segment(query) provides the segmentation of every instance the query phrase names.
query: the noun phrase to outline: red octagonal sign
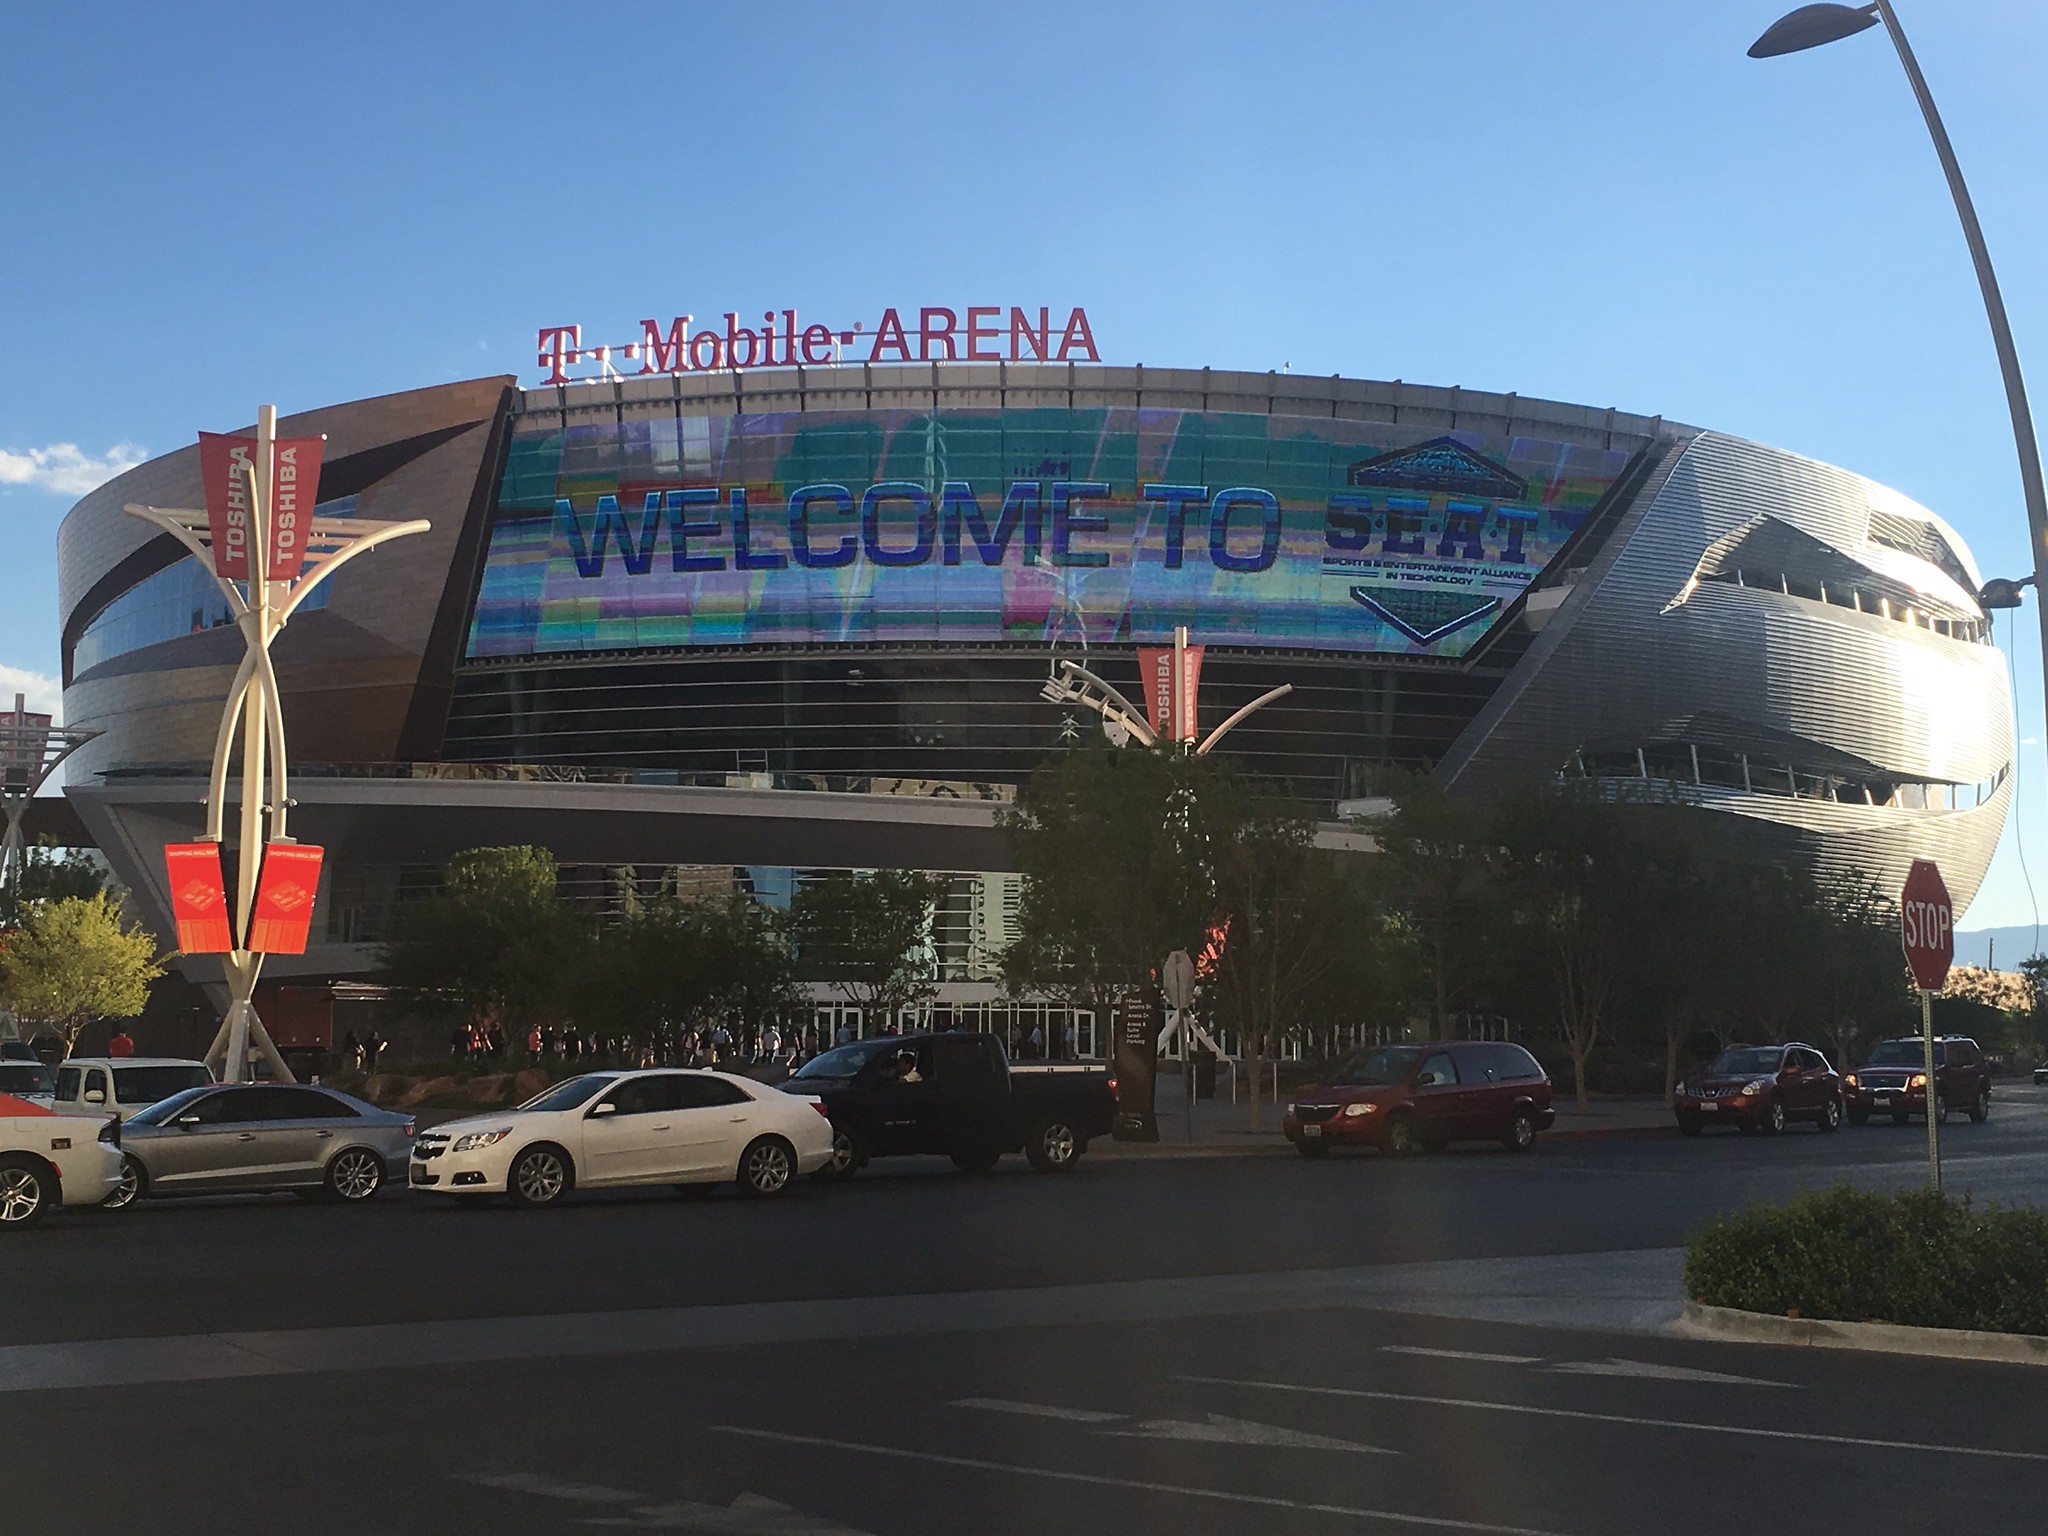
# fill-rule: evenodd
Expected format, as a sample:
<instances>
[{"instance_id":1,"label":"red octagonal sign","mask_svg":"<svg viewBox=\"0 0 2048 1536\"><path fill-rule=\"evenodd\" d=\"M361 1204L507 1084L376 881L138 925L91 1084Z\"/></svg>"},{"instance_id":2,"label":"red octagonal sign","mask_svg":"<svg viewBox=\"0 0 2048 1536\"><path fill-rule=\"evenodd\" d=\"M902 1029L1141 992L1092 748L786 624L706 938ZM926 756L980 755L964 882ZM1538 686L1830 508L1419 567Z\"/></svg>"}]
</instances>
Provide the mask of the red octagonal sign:
<instances>
[{"instance_id":1,"label":"red octagonal sign","mask_svg":"<svg viewBox=\"0 0 2048 1536\"><path fill-rule=\"evenodd\" d=\"M1942 989L1953 958L1954 942L1952 900L1934 862L1916 859L1910 867L1901 895L1901 929L1904 954L1917 986L1931 993Z\"/></svg>"}]
</instances>

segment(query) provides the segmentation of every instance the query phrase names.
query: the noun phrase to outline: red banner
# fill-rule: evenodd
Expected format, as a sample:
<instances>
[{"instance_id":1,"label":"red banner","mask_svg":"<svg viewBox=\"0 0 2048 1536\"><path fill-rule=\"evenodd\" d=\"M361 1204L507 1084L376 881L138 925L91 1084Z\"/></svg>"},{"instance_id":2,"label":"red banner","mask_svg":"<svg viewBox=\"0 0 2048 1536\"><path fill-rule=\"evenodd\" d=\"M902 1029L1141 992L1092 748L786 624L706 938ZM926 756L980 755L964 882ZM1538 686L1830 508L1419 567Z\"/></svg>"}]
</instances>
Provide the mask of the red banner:
<instances>
[{"instance_id":1,"label":"red banner","mask_svg":"<svg viewBox=\"0 0 2048 1536\"><path fill-rule=\"evenodd\" d=\"M266 845L256 896L249 945L251 952L275 954L303 954L306 948L323 853L321 846L274 842Z\"/></svg>"},{"instance_id":2,"label":"red banner","mask_svg":"<svg viewBox=\"0 0 2048 1536\"><path fill-rule=\"evenodd\" d=\"M199 439L201 470L216 573L231 580L248 579L250 538L248 470L256 461L257 439L245 436L201 433ZM273 441L271 505L266 538L268 576L271 581L295 580L301 568L320 474L323 438L278 438Z\"/></svg>"},{"instance_id":3,"label":"red banner","mask_svg":"<svg viewBox=\"0 0 2048 1536\"><path fill-rule=\"evenodd\" d=\"M165 845L165 858L179 950L187 954L226 953L234 948L227 908L219 844L211 842Z\"/></svg>"},{"instance_id":4,"label":"red banner","mask_svg":"<svg viewBox=\"0 0 2048 1536\"><path fill-rule=\"evenodd\" d=\"M1174 675L1175 652L1173 646L1147 646L1138 648L1141 681L1148 720L1160 740L1184 743L1196 739L1196 703L1203 646L1189 645L1183 652L1184 662L1176 698Z\"/></svg>"}]
</instances>

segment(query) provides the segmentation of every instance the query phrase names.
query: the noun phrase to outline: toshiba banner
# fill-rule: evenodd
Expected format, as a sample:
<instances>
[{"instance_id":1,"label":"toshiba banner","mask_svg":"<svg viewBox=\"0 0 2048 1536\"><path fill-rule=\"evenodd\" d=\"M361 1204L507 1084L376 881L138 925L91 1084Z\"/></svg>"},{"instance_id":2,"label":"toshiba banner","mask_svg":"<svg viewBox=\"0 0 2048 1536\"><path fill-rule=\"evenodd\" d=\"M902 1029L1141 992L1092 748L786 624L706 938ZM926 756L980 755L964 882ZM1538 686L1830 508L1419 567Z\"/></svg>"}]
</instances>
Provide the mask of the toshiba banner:
<instances>
[{"instance_id":1,"label":"toshiba banner","mask_svg":"<svg viewBox=\"0 0 2048 1536\"><path fill-rule=\"evenodd\" d=\"M226 902L219 843L211 842L165 845L165 855L178 949L185 954L226 953L234 949Z\"/></svg>"},{"instance_id":2,"label":"toshiba banner","mask_svg":"<svg viewBox=\"0 0 2048 1536\"><path fill-rule=\"evenodd\" d=\"M199 439L202 478L217 575L243 581L249 577L250 536L248 470L255 465L258 443L254 437L201 433ZM320 473L323 442L322 437L274 439L270 519L266 537L268 580L295 580L301 569Z\"/></svg>"},{"instance_id":3,"label":"toshiba banner","mask_svg":"<svg viewBox=\"0 0 2048 1536\"><path fill-rule=\"evenodd\" d=\"M1138 648L1140 672L1149 723L1162 741L1189 742L1197 736L1196 707L1203 646L1191 645L1184 648L1184 665L1177 698L1174 683L1174 649L1170 646Z\"/></svg>"},{"instance_id":4,"label":"toshiba banner","mask_svg":"<svg viewBox=\"0 0 2048 1536\"><path fill-rule=\"evenodd\" d=\"M320 846L274 842L266 845L256 896L249 946L252 952L275 954L304 954L324 851Z\"/></svg>"}]
</instances>

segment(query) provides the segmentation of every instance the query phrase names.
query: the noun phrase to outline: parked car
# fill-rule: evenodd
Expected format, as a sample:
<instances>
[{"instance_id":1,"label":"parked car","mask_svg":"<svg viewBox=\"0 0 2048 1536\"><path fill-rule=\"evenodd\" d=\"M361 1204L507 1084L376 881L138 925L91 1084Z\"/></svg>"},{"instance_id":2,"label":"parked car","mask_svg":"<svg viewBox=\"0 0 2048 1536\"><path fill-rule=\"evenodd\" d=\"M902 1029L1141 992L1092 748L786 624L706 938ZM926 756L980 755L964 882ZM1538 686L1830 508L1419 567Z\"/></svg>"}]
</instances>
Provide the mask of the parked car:
<instances>
[{"instance_id":1,"label":"parked car","mask_svg":"<svg viewBox=\"0 0 2048 1536\"><path fill-rule=\"evenodd\" d=\"M831 1159L831 1131L821 1104L723 1072L694 1069L590 1073L555 1084L517 1108L447 1123L419 1135L412 1150L408 1183L417 1192L452 1195L480 1203L503 1193L523 1208L553 1205L576 1188L660 1184L689 1188L735 1182L747 1196L778 1195L798 1173L815 1171Z\"/></svg>"},{"instance_id":2,"label":"parked car","mask_svg":"<svg viewBox=\"0 0 2048 1536\"><path fill-rule=\"evenodd\" d=\"M1512 1151L1528 1151L1538 1132L1553 1125L1552 1084L1536 1059L1520 1046L1504 1042L1456 1041L1419 1045L1394 1045L1369 1048L1347 1058L1320 1084L1300 1090L1283 1118L1283 1132L1304 1157L1321 1158L1334 1146L1374 1146L1387 1155L1404 1156L1463 1140L1498 1141Z\"/></svg>"},{"instance_id":3,"label":"parked car","mask_svg":"<svg viewBox=\"0 0 2048 1536\"><path fill-rule=\"evenodd\" d=\"M188 1088L211 1084L214 1076L202 1062L172 1058L127 1057L123 1058L70 1058L57 1067L53 1105L59 1112L115 1114L125 1121L140 1110Z\"/></svg>"},{"instance_id":4,"label":"parked car","mask_svg":"<svg viewBox=\"0 0 2048 1536\"><path fill-rule=\"evenodd\" d=\"M2048 1085L2048 1063L2033 1068L2032 1078L2034 1085Z\"/></svg>"},{"instance_id":5,"label":"parked car","mask_svg":"<svg viewBox=\"0 0 2048 1536\"><path fill-rule=\"evenodd\" d=\"M1839 1129L1844 1111L1844 1082L1818 1049L1802 1042L1763 1046L1739 1045L1720 1052L1702 1072L1689 1076L1676 1087L1675 1112L1679 1131L1688 1136L1698 1135L1709 1123L1732 1123L1744 1134L1783 1132L1791 1121L1812 1121L1823 1133Z\"/></svg>"},{"instance_id":6,"label":"parked car","mask_svg":"<svg viewBox=\"0 0 2048 1536\"><path fill-rule=\"evenodd\" d=\"M45 1107L53 1107L55 1076L54 1070L32 1058L28 1060L12 1059L0 1060L0 1092Z\"/></svg>"},{"instance_id":7,"label":"parked car","mask_svg":"<svg viewBox=\"0 0 2048 1536\"><path fill-rule=\"evenodd\" d=\"M62 1114L8 1094L0 1094L0 1230L30 1226L64 1204L95 1206L120 1185L120 1122L111 1116Z\"/></svg>"},{"instance_id":8,"label":"parked car","mask_svg":"<svg viewBox=\"0 0 2048 1536\"><path fill-rule=\"evenodd\" d=\"M1924 1042L1918 1035L1880 1041L1867 1060L1845 1079L1851 1124L1864 1125L1873 1113L1888 1113L1896 1124L1927 1112ZM1975 1040L1962 1036L1943 1036L1934 1041L1936 1090L1935 1120L1943 1124L1952 1108L1963 1107L1976 1124L1988 1120L1992 1089L1990 1068Z\"/></svg>"},{"instance_id":9,"label":"parked car","mask_svg":"<svg viewBox=\"0 0 2048 1536\"><path fill-rule=\"evenodd\" d=\"M211 1084L178 1092L131 1115L123 1129L120 1183L105 1202L116 1209L139 1198L286 1191L310 1198L352 1203L370 1198L405 1165L415 1129L412 1116L384 1110L329 1088L312 1085Z\"/></svg>"},{"instance_id":10,"label":"parked car","mask_svg":"<svg viewBox=\"0 0 2048 1536\"><path fill-rule=\"evenodd\" d=\"M781 1086L786 1092L819 1097L830 1120L833 1156L821 1177L848 1178L872 1158L919 1154L946 1155L964 1172L991 1169L1005 1153L1022 1150L1032 1167L1045 1173L1071 1170L1093 1138L1108 1133L1117 1108L1105 1068L1082 1064L1012 1065L994 1034L953 1031L872 1038L843 1045L813 1058Z\"/></svg>"}]
</instances>

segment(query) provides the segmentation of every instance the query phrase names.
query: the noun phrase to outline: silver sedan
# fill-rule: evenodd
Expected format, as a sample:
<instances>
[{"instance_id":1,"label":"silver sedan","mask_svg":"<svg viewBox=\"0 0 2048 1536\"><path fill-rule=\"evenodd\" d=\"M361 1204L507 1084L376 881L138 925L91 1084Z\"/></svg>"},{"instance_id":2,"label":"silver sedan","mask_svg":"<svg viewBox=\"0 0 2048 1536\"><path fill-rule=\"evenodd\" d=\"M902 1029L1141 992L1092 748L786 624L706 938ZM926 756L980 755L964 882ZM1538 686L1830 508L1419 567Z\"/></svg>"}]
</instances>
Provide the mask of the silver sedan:
<instances>
[{"instance_id":1,"label":"silver sedan","mask_svg":"<svg viewBox=\"0 0 2048 1536\"><path fill-rule=\"evenodd\" d=\"M290 1190L306 1198L353 1202L373 1197L393 1171L405 1168L414 1135L413 1117L381 1109L332 1089L303 1085L211 1085L182 1091L134 1115L122 1126L123 1180L104 1205L119 1208L138 1198Z\"/></svg>"}]
</instances>

